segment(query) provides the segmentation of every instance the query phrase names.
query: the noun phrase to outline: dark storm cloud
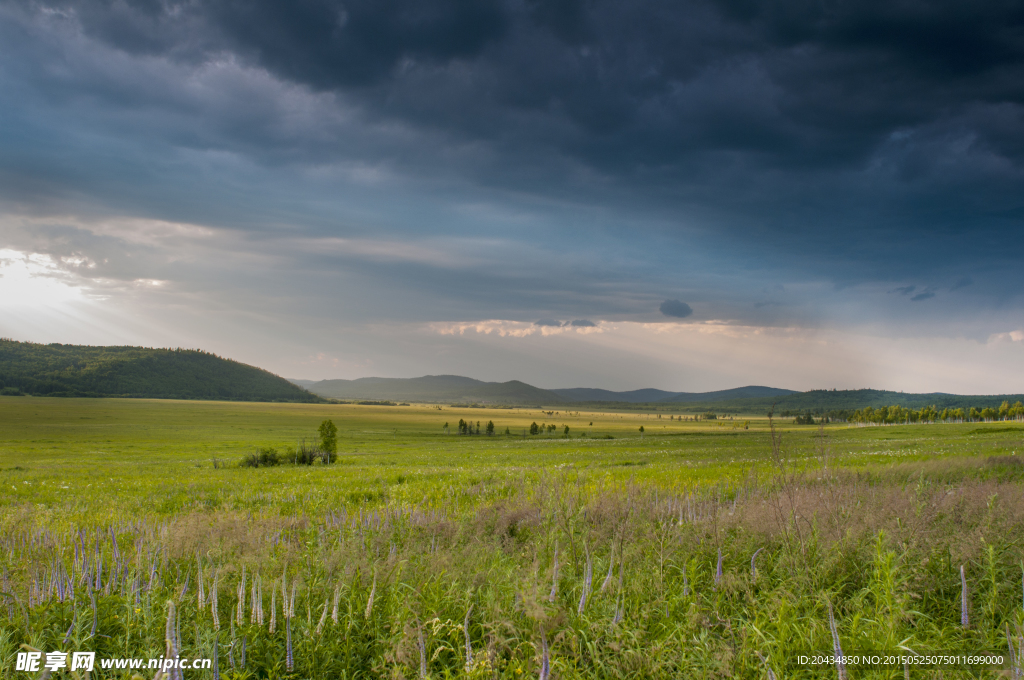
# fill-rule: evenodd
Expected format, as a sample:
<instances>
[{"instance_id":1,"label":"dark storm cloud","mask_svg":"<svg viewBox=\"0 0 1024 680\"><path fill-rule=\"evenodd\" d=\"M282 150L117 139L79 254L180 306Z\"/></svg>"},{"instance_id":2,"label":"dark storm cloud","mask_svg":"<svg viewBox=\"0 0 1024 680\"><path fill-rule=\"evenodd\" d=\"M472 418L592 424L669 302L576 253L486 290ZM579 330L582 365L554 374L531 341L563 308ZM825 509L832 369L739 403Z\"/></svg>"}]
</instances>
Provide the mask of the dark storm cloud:
<instances>
[{"instance_id":1,"label":"dark storm cloud","mask_svg":"<svg viewBox=\"0 0 1024 680\"><path fill-rule=\"evenodd\" d=\"M544 136L558 128L559 138L544 140L616 174L658 161L685 173L694 153L749 152L755 165L793 168L858 164L868 158L895 133L905 134L955 115L1004 155L1020 161L1024 136L1012 126L1015 111L1001 117L987 106L1022 104L1021 77L1024 72L1024 9L1019 2L995 2L977 6L958 3L865 2L829 7L805 3L564 1L551 3L450 0L247 2L47 2L64 10L88 35L129 53L202 63L231 53L288 81L314 88L352 93L381 114L491 139L530 132Z\"/></svg>"},{"instance_id":2,"label":"dark storm cloud","mask_svg":"<svg viewBox=\"0 0 1024 680\"><path fill-rule=\"evenodd\" d=\"M659 306L659 310L663 315L675 318L685 318L693 314L693 309L686 303L676 300L666 300Z\"/></svg>"},{"instance_id":3,"label":"dark storm cloud","mask_svg":"<svg viewBox=\"0 0 1024 680\"><path fill-rule=\"evenodd\" d=\"M515 234L525 243L550 238L552 249L572 250L581 234L605 236L609 253L650 237L662 246L631 266L649 286L632 309L641 315L675 274L683 250L728 254L730 261L688 271L706 298L732 284L735 297L750 295L740 282L713 285L701 278L717 266L789 282L821 278L841 287L865 282L950 281L1003 272L1007 281L1021 283L1020 256L1003 246L1024 224L1024 4L999 0L988 3L877 1L824 5L793 0L764 3L736 0L679 2L454 0L188 2L105 0L27 1L0 5L0 74L5 80L0 191L24 204L65 196L88 196L142 212L267 229L269 224L320 235L349 231ZM526 310L503 303L509 273L495 265L469 287L447 284L448 270L416 276L442 279L452 308L471 298L491 316L514 309L526 319L559 312L605 318L609 309L629 315L611 295L574 307L561 300ZM420 210L426 203L498 206L481 218ZM222 160L236 157L290 175L256 181ZM377 183L365 189L322 174L322 169L341 165ZM626 264L589 277L593 290L629 274ZM577 290L552 266L544 285L554 290ZM337 220L331 200L357 213Z\"/></svg>"}]
</instances>

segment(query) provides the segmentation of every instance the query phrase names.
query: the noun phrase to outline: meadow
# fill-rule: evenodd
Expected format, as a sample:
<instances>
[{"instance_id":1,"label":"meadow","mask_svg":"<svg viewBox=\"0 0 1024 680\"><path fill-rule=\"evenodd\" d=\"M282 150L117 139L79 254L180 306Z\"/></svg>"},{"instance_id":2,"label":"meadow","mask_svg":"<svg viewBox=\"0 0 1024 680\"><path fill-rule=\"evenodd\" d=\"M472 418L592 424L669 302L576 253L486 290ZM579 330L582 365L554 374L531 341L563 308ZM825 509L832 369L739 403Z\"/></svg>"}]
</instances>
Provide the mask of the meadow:
<instances>
[{"instance_id":1,"label":"meadow","mask_svg":"<svg viewBox=\"0 0 1024 680\"><path fill-rule=\"evenodd\" d=\"M1019 677L1024 619L1024 426L1014 423L922 424L878 427L804 426L754 415L715 421L671 421L666 414L520 409L0 397L0 677L31 677L14 669L18 650L96 651L99 657L203 657L216 661L210 669L183 672L186 677L261 678L790 678ZM238 462L258 448L274 447L283 457L327 419L339 427L337 463L244 468ZM1000 655L995 665L937 662L936 655ZM495 424L496 435L456 435L458 420ZM153 670L95 670L90 677L154 677ZM847 665L801 663L839 648ZM525 434L533 423L556 426L553 432Z\"/></svg>"}]
</instances>

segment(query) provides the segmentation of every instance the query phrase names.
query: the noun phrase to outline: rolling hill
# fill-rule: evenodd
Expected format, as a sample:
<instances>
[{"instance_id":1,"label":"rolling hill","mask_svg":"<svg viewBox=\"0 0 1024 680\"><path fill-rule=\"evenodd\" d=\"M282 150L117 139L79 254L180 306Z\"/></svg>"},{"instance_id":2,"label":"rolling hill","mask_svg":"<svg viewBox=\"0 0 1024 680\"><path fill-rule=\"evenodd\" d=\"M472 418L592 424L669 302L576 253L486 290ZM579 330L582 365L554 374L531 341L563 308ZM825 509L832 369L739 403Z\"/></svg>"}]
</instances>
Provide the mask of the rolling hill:
<instances>
[{"instance_id":1,"label":"rolling hill","mask_svg":"<svg viewBox=\"0 0 1024 680\"><path fill-rule=\"evenodd\" d=\"M940 409L946 408L997 407L1004 401L1024 401L1024 395L1019 394L999 395L960 395L944 393L913 393L868 389L853 390L815 390L774 398L769 397L738 399L715 402L706 402L700 406L713 407L722 412L736 412L751 413L766 412L774 406L776 412L808 412L821 413L860 410L868 406L875 407L898 405L908 408L918 409L928 406L935 406Z\"/></svg>"},{"instance_id":2,"label":"rolling hill","mask_svg":"<svg viewBox=\"0 0 1024 680\"><path fill-rule=\"evenodd\" d=\"M567 400L551 391L540 389L519 381L498 382L486 382L454 375L439 375L407 379L387 378L362 378L353 380L293 381L304 386L315 394L328 398L433 402L470 402L474 403L546 405L563 403Z\"/></svg>"},{"instance_id":3,"label":"rolling hill","mask_svg":"<svg viewBox=\"0 0 1024 680\"><path fill-rule=\"evenodd\" d=\"M648 403L655 402L670 398L681 393L671 392L650 388L619 392L609 390L593 388L559 388L550 391L570 401L583 402L609 402Z\"/></svg>"},{"instance_id":4,"label":"rolling hill","mask_svg":"<svg viewBox=\"0 0 1024 680\"><path fill-rule=\"evenodd\" d=\"M998 407L1003 400L1024 400L1023 395L958 395L942 393L909 393L880 390L814 390L805 392L762 386L749 386L703 393L673 392L656 389L644 389L620 392L594 388L565 388L546 390L518 381L486 382L454 375L439 375L407 379L393 378L364 378L352 380L292 380L297 384L323 397L348 400L377 400L546 406L588 406L594 408L696 413L706 412L757 414L766 413L774 406L776 413L801 412L827 413L898 404L908 408L920 408L933 405L942 408Z\"/></svg>"},{"instance_id":5,"label":"rolling hill","mask_svg":"<svg viewBox=\"0 0 1024 680\"><path fill-rule=\"evenodd\" d=\"M125 397L252 401L319 402L321 398L268 371L197 350L162 349L122 346L103 347L55 344L40 344L0 339L0 393L77 397Z\"/></svg>"},{"instance_id":6,"label":"rolling hill","mask_svg":"<svg viewBox=\"0 0 1024 680\"><path fill-rule=\"evenodd\" d=\"M579 402L606 402L629 403L694 402L714 402L734 399L768 397L772 398L798 394L792 390L759 386L747 386L738 388L701 393L671 392L652 388L618 392L600 389L584 388L554 389L550 391L569 400Z\"/></svg>"},{"instance_id":7,"label":"rolling hill","mask_svg":"<svg viewBox=\"0 0 1024 680\"><path fill-rule=\"evenodd\" d=\"M487 382L455 375L438 375L413 378L381 378L373 377L350 380L337 379L317 381L294 379L293 383L325 398L433 402L469 402L486 404L554 405L572 403L613 403L646 404L674 402L702 402L728 400L746 397L784 396L797 393L786 389L753 386L703 393L671 392L652 388L621 392L592 388L541 389L519 381Z\"/></svg>"}]
</instances>

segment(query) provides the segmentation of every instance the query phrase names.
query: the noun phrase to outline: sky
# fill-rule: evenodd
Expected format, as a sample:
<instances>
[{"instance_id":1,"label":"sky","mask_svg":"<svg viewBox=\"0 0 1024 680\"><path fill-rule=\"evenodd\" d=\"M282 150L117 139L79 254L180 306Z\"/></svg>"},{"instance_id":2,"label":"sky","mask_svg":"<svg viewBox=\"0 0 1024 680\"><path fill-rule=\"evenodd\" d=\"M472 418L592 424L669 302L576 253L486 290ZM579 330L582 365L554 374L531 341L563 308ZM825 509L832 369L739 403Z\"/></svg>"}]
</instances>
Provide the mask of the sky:
<instances>
[{"instance_id":1,"label":"sky","mask_svg":"<svg viewBox=\"0 0 1024 680\"><path fill-rule=\"evenodd\" d=\"M800 390L870 388L967 394L1024 393L1024 5L1021 1L591 0L297 0L287 3L258 0L0 0L0 335L23 341L200 348L296 379L457 374L490 381L521 380L542 387L705 391L757 384Z\"/></svg>"}]
</instances>

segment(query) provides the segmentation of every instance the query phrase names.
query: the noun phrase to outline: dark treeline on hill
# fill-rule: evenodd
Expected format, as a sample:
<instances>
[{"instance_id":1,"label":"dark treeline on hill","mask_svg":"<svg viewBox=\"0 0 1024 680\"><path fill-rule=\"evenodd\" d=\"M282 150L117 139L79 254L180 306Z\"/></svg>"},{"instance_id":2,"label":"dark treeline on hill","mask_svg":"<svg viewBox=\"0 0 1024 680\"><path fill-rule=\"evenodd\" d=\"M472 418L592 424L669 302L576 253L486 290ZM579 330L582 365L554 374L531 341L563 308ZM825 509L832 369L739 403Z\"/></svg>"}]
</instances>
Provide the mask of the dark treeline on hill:
<instances>
[{"instance_id":1,"label":"dark treeline on hill","mask_svg":"<svg viewBox=\"0 0 1024 680\"><path fill-rule=\"evenodd\" d=\"M76 397L120 397L250 401L319 402L321 398L267 371L198 350L161 349L121 346L102 347L53 344L48 345L0 339L0 394Z\"/></svg>"},{"instance_id":2,"label":"dark treeline on hill","mask_svg":"<svg viewBox=\"0 0 1024 680\"><path fill-rule=\"evenodd\" d=\"M657 412L677 412L698 414L707 411L713 411L719 414L765 414L774 409L775 415L785 417L809 414L846 419L856 411L869 407L876 408L898 406L908 409L936 408L940 411L944 409L963 409L965 413L972 409L999 408L1004 401L1012 403L1024 399L1023 394L1001 395L960 395L941 393L907 393L881 390L861 389L857 390L816 390L777 397L730 399L670 404L663 401L644 404L618 402L592 402L578 407Z\"/></svg>"}]
</instances>

